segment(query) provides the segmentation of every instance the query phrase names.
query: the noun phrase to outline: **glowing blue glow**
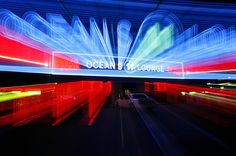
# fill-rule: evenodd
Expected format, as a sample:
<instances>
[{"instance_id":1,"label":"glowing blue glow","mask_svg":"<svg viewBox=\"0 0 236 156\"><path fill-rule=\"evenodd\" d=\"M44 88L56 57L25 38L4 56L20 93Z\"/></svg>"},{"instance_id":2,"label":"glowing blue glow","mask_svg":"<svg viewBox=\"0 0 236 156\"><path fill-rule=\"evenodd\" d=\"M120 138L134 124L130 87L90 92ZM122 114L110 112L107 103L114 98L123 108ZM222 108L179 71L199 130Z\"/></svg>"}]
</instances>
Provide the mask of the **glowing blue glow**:
<instances>
[{"instance_id":1,"label":"glowing blue glow","mask_svg":"<svg viewBox=\"0 0 236 156\"><path fill-rule=\"evenodd\" d=\"M123 69L124 65L124 62L127 56L130 49L131 44L133 40L133 38L130 32L131 24L129 21L125 20L121 20L118 24L117 31L118 52L118 67L120 70Z\"/></svg>"},{"instance_id":2,"label":"glowing blue glow","mask_svg":"<svg viewBox=\"0 0 236 156\"><path fill-rule=\"evenodd\" d=\"M232 72L236 71L236 31L235 27L224 28L222 25L215 25L199 33L198 32L198 25L196 24L184 31L181 23L175 15L169 12L163 11L155 11L148 15L144 20L135 38L131 34L131 23L126 20L119 20L117 27L117 57L113 52L115 48L110 39L111 35L109 25L105 19L102 20L102 28L99 27L95 19L91 17L89 30L85 28L78 16L74 16L70 25L60 14L46 14L46 20L34 12L26 12L22 19L9 11L2 9L0 12L0 36L6 39L10 39L25 46L31 47L38 50L44 56L51 56L51 60L46 60L49 62L43 62L32 60L25 59L25 64L16 61L22 59L20 53L16 59L8 60L13 66L5 64L5 62L0 59L0 71L9 71L56 74L75 75L123 77L159 78L216 79L236 79ZM0 49L0 53L4 59L12 57L15 54L10 51L6 54L7 44L5 48ZM47 67L33 67L26 63L35 61L41 64L47 64ZM76 64L79 64L77 68Z\"/></svg>"}]
</instances>

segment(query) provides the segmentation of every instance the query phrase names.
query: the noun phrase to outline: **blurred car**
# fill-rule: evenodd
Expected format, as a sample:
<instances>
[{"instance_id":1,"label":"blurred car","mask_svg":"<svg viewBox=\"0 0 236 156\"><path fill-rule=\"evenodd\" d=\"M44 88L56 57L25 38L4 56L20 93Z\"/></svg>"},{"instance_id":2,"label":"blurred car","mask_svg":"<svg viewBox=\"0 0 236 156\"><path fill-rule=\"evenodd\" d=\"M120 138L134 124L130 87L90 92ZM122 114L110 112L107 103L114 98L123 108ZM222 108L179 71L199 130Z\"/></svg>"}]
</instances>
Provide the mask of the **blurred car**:
<instances>
[{"instance_id":1,"label":"blurred car","mask_svg":"<svg viewBox=\"0 0 236 156\"><path fill-rule=\"evenodd\" d=\"M155 103L155 101L150 97L144 93L132 93L128 95L130 100L130 104L131 103L135 104L137 102L143 106L144 107L153 107Z\"/></svg>"}]
</instances>

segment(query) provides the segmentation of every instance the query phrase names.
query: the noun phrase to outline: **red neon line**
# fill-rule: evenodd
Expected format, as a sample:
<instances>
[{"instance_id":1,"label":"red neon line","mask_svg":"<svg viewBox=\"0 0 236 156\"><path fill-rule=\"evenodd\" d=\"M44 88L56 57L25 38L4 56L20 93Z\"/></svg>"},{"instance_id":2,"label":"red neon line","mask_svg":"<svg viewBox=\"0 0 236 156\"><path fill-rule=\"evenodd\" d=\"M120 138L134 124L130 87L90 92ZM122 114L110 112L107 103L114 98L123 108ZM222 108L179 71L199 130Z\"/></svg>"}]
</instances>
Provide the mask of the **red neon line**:
<instances>
[{"instance_id":1,"label":"red neon line","mask_svg":"<svg viewBox=\"0 0 236 156\"><path fill-rule=\"evenodd\" d=\"M12 57L6 56L4 56L0 55L0 58L10 60L22 62L29 63L33 64L40 65L47 67L48 65L48 63L44 63L40 62L32 61L19 58Z\"/></svg>"}]
</instances>

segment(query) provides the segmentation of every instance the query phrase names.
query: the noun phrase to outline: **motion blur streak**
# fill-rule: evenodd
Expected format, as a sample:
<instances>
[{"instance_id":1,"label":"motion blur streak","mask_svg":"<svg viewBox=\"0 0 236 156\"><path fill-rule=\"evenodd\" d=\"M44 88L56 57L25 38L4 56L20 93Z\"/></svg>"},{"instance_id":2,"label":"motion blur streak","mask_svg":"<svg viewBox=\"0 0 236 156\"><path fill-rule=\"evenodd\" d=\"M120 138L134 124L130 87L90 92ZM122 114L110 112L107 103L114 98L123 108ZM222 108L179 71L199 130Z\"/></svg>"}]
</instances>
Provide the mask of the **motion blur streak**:
<instances>
[{"instance_id":1,"label":"motion blur streak","mask_svg":"<svg viewBox=\"0 0 236 156\"><path fill-rule=\"evenodd\" d=\"M25 97L30 96L39 95L42 93L39 91L40 92L36 91L30 91L26 92L16 91L12 91L10 92L0 92L0 102L3 102L16 99Z\"/></svg>"},{"instance_id":2,"label":"motion blur streak","mask_svg":"<svg viewBox=\"0 0 236 156\"><path fill-rule=\"evenodd\" d=\"M54 58L54 62L53 66L56 68L70 68L74 69L74 68L78 69L80 68L79 61L74 58L69 57L62 54L53 57L51 56L53 55L46 51L41 49L37 49L28 45L15 41L3 36L0 33L0 39L1 45L0 49L1 53L0 58L1 63L4 63L9 65L18 66L23 66L40 67L45 68L51 71L52 64L52 60ZM44 48L49 51L51 50L48 48ZM33 41L29 41L30 43ZM29 40L31 39L26 39Z\"/></svg>"},{"instance_id":3,"label":"motion blur streak","mask_svg":"<svg viewBox=\"0 0 236 156\"><path fill-rule=\"evenodd\" d=\"M96 82L92 84L91 89L92 91L89 97L89 125L91 125L94 120L98 114L98 113L105 102L111 91L111 82L107 82L103 84L101 83L103 82ZM96 91L95 89L96 87Z\"/></svg>"},{"instance_id":4,"label":"motion blur streak","mask_svg":"<svg viewBox=\"0 0 236 156\"><path fill-rule=\"evenodd\" d=\"M195 86L182 84L176 84L161 82L145 82L145 92L153 95L159 99L168 101L168 103L173 104L177 106L187 110L203 118L206 118L218 124L222 124L226 126L230 124L230 120L223 120L226 119L231 119L236 117L236 90L225 89L224 87L216 88L208 87L207 85L226 85L230 86L232 83L217 84L211 83L207 83L207 84L206 87Z\"/></svg>"},{"instance_id":5,"label":"motion blur streak","mask_svg":"<svg viewBox=\"0 0 236 156\"><path fill-rule=\"evenodd\" d=\"M87 26L84 26L79 17L73 15L71 26L61 14L47 13L45 19L35 12L30 11L25 13L22 18L7 9L0 9L0 42L2 46L0 49L0 71L7 71L69 75L103 76L120 77L165 78L192 79L230 79L235 80L236 63L235 59L236 45L235 47L236 34L236 30L234 26L223 27L222 23L206 27L202 32L198 24L194 23L186 30L183 29L183 25L178 17L173 13L161 10L155 11L146 16L139 29L137 34L133 34L132 23L123 19L118 22L116 34L112 42L110 36L113 32L108 21L104 17L102 20L102 32L98 23L92 16L89 20L89 32Z\"/></svg>"},{"instance_id":6,"label":"motion blur streak","mask_svg":"<svg viewBox=\"0 0 236 156\"><path fill-rule=\"evenodd\" d=\"M50 124L54 126L59 124L65 120L66 118L75 113L78 109L87 108L87 112L83 117L87 124L91 125L94 120L98 114L101 108L105 102L111 91L111 82L93 81L79 81L75 82L59 83L54 83L34 85L22 86L8 87L0 88L0 126L4 126L8 125L19 126L39 120L45 119L48 121L42 121Z\"/></svg>"}]
</instances>

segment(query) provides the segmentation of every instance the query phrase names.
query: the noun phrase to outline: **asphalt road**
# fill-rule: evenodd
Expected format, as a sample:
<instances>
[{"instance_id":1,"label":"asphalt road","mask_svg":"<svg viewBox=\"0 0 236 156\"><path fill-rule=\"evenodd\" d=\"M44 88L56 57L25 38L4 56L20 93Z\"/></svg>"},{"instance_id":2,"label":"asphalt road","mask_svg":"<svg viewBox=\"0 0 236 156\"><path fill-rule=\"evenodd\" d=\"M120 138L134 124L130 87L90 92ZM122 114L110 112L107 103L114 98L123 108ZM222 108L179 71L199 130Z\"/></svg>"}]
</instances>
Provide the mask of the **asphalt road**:
<instances>
[{"instance_id":1,"label":"asphalt road","mask_svg":"<svg viewBox=\"0 0 236 156\"><path fill-rule=\"evenodd\" d=\"M204 127L207 123L201 124L202 120L189 114L180 108L169 105L156 104L151 108L146 108L141 104L136 105L129 104L124 101L119 105L109 105L104 107L94 122L92 126L81 124L81 112L78 112L63 122L61 125L53 127L44 125L31 124L20 127L5 127L0 129L0 145L1 155L8 155L41 156L45 155L74 156L121 156L170 156L174 155L179 156L228 156L236 155L233 147L235 135L233 136L230 144L223 138L224 134L230 132L226 128L221 130L218 136L209 129L209 125ZM216 126L214 129L220 128Z\"/></svg>"},{"instance_id":2,"label":"asphalt road","mask_svg":"<svg viewBox=\"0 0 236 156\"><path fill-rule=\"evenodd\" d=\"M131 156L135 155L139 156L146 155L160 155L160 150L153 141L151 136L142 121L137 114L135 110L128 107L123 107L105 106L97 117L92 126L88 126L84 124L81 124L81 111L72 116L59 126L54 127L43 125L39 125L31 124L20 127L7 127L1 129L0 144L1 153L5 153L8 155L40 156L45 155L52 155L90 156L98 155L105 156Z\"/></svg>"},{"instance_id":3,"label":"asphalt road","mask_svg":"<svg viewBox=\"0 0 236 156\"><path fill-rule=\"evenodd\" d=\"M135 104L138 112L152 135L155 141L160 148L164 156L201 156L205 155L224 156L232 156L236 154L233 142L236 143L236 138L232 130L233 129L229 130L230 127L225 127L223 128L216 125L210 125L210 121L205 121L201 118L197 118L194 115L182 110L176 106L170 105L156 104L156 106L147 108L142 104ZM232 142L229 145L226 140L230 138ZM210 126L214 126L214 131L212 131ZM217 129L220 130L220 133L216 133ZM228 138L223 138L227 136Z\"/></svg>"}]
</instances>

